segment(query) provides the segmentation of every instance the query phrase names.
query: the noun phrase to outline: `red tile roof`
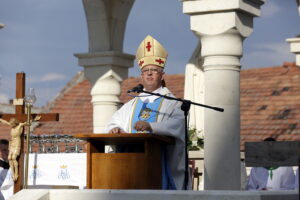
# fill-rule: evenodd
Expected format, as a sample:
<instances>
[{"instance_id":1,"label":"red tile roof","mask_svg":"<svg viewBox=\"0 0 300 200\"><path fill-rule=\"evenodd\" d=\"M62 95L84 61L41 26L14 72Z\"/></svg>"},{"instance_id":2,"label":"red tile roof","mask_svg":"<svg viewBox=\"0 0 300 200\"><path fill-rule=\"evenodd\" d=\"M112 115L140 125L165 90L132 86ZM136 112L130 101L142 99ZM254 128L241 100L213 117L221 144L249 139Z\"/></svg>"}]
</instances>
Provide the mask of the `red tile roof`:
<instances>
[{"instance_id":1,"label":"red tile roof","mask_svg":"<svg viewBox=\"0 0 300 200\"><path fill-rule=\"evenodd\" d=\"M293 63L284 63L284 66L265 68L249 69L241 71L240 81L241 135L241 145L242 149L245 141L260 141L268 136L277 137L278 140L300 140L300 69ZM48 107L49 112L56 112L60 113L60 122L54 122L40 123L38 127L34 129L34 134L68 134L87 133L92 132L92 108L90 92L91 87L88 81L83 78L83 73L79 73L70 82L57 97ZM183 98L184 82L184 75L166 75L166 82L167 86L178 98ZM126 93L127 90L132 88L140 82L139 78L130 77L122 82L122 93L120 97L121 102L126 102L131 98ZM0 134L4 134L2 131L2 125L0 125ZM5 136L8 129L4 129Z\"/></svg>"},{"instance_id":2,"label":"red tile roof","mask_svg":"<svg viewBox=\"0 0 300 200\"><path fill-rule=\"evenodd\" d=\"M59 122L50 122L40 123L39 126L34 129L34 134L40 135L41 134L71 134L88 133L92 133L93 128L92 123L93 125L93 108L92 108L90 92L91 87L88 81L83 78L83 73L79 72L72 80L62 91L60 95L50 104L48 109L52 113L59 113Z\"/></svg>"},{"instance_id":3,"label":"red tile roof","mask_svg":"<svg viewBox=\"0 0 300 200\"><path fill-rule=\"evenodd\" d=\"M240 101L241 123L241 142L248 141L258 141L270 136L275 137L279 140L300 140L300 68L293 63L284 63L284 65L280 67L274 67L244 70L241 72L240 91Z\"/></svg>"}]
</instances>

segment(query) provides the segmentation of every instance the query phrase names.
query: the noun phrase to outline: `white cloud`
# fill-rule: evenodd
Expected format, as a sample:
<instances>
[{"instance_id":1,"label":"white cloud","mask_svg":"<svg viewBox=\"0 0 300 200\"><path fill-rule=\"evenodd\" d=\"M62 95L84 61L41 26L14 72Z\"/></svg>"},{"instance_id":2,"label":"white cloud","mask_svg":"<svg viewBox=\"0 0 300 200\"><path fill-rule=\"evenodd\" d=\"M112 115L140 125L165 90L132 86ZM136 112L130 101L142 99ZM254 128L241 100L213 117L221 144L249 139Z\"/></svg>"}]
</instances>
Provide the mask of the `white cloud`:
<instances>
[{"instance_id":1,"label":"white cloud","mask_svg":"<svg viewBox=\"0 0 300 200\"><path fill-rule=\"evenodd\" d=\"M49 73L41 77L37 78L29 78L28 82L33 83L43 82L56 81L64 80L68 77L67 76L63 74L53 73Z\"/></svg>"},{"instance_id":2,"label":"white cloud","mask_svg":"<svg viewBox=\"0 0 300 200\"><path fill-rule=\"evenodd\" d=\"M273 54L281 55L281 57L287 57L285 56L290 55L289 44L284 42L277 42L279 43L274 43L258 44L254 45L253 47L260 50L265 50L275 53Z\"/></svg>"},{"instance_id":3,"label":"white cloud","mask_svg":"<svg viewBox=\"0 0 300 200\"><path fill-rule=\"evenodd\" d=\"M38 106L44 106L49 102L53 100L60 91L61 89L61 87L49 87L45 88L36 88L37 103L36 101L35 105Z\"/></svg>"},{"instance_id":4,"label":"white cloud","mask_svg":"<svg viewBox=\"0 0 300 200\"><path fill-rule=\"evenodd\" d=\"M249 53L244 55L242 59L242 63L243 67L248 68L266 67L275 66L279 66L283 64L283 62L290 62L295 61L295 55L289 52L289 44L285 43L268 43L266 44L259 44L252 46L253 50ZM259 62L260 66L257 66Z\"/></svg>"},{"instance_id":5,"label":"white cloud","mask_svg":"<svg viewBox=\"0 0 300 200\"><path fill-rule=\"evenodd\" d=\"M9 98L6 94L2 93L0 93L0 102L3 103L8 103L9 102Z\"/></svg>"},{"instance_id":6,"label":"white cloud","mask_svg":"<svg viewBox=\"0 0 300 200\"><path fill-rule=\"evenodd\" d=\"M264 17L272 17L277 13L280 11L280 7L276 4L273 2L270 1L266 2L262 8L261 13L263 18Z\"/></svg>"},{"instance_id":7,"label":"white cloud","mask_svg":"<svg viewBox=\"0 0 300 200\"><path fill-rule=\"evenodd\" d=\"M46 81L50 81L63 80L67 77L66 76L62 74L52 73L48 73L50 74L47 74L41 78L42 83L43 82Z\"/></svg>"}]
</instances>

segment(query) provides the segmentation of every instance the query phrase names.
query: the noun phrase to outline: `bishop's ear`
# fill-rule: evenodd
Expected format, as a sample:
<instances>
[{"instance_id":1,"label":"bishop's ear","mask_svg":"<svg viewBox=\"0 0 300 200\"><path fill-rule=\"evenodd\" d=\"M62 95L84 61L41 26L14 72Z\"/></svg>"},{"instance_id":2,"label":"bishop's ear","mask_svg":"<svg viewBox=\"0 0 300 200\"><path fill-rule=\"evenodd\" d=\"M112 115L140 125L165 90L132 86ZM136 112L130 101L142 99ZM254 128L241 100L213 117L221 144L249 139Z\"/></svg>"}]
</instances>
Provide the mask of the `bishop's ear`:
<instances>
[{"instance_id":1,"label":"bishop's ear","mask_svg":"<svg viewBox=\"0 0 300 200\"><path fill-rule=\"evenodd\" d=\"M164 79L162 79L161 87L162 85L162 87L166 87L166 84Z\"/></svg>"}]
</instances>

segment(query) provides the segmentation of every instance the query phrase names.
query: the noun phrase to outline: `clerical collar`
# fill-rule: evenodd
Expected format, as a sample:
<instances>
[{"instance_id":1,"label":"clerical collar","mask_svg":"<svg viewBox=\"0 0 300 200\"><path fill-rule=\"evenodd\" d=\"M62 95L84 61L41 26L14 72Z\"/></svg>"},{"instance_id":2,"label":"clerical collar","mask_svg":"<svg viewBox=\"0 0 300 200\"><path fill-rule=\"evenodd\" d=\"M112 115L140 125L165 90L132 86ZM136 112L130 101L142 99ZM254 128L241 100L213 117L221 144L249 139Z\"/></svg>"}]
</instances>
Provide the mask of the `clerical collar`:
<instances>
[{"instance_id":1,"label":"clerical collar","mask_svg":"<svg viewBox=\"0 0 300 200\"><path fill-rule=\"evenodd\" d=\"M153 102L158 98L160 97L155 95L150 95L146 93L141 93L140 96L141 101L144 102L152 103ZM163 88L161 87L157 89L152 92L153 93L160 93Z\"/></svg>"}]
</instances>

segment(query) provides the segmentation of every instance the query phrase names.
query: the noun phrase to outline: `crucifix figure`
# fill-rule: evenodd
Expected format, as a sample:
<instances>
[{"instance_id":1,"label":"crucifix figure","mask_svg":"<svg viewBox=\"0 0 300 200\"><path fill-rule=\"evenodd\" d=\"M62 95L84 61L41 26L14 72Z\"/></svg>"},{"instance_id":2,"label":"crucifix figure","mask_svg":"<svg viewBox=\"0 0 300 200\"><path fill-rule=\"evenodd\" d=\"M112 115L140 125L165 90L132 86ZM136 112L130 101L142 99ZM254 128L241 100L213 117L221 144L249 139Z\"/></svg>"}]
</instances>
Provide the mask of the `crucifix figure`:
<instances>
[{"instance_id":1,"label":"crucifix figure","mask_svg":"<svg viewBox=\"0 0 300 200\"><path fill-rule=\"evenodd\" d=\"M27 122L19 122L17 119L13 118L12 118L8 121L4 120L0 118L0 122L7 125L11 126L11 130L10 134L11 138L9 141L9 153L8 158L14 182L15 181L18 179L18 165L17 158L20 154L21 146L21 136L23 132L24 128L27 124ZM39 115L35 117L34 121L37 121L42 117Z\"/></svg>"},{"instance_id":2,"label":"crucifix figure","mask_svg":"<svg viewBox=\"0 0 300 200\"><path fill-rule=\"evenodd\" d=\"M21 72L16 74L16 99L14 99L15 110L15 114L0 114L1 122L11 126L11 133L12 141L14 138L14 142L11 142L12 146L10 146L10 150L9 155L11 155L11 160L13 164L12 165L10 161L10 166L14 171L14 175L13 173L15 183L14 184L14 193L18 192L26 186L27 186L27 179L24 175L24 156L25 152L24 147L24 137L21 136L24 132L24 126L26 126L28 122L28 117L25 113L25 106L24 102L25 90L25 73ZM30 121L38 121L42 122L51 121L58 121L60 116L56 113L50 113L48 114L29 114ZM18 176L14 176L17 171Z\"/></svg>"}]
</instances>

